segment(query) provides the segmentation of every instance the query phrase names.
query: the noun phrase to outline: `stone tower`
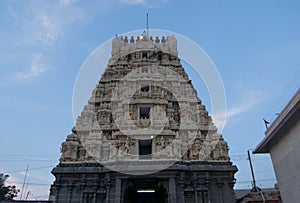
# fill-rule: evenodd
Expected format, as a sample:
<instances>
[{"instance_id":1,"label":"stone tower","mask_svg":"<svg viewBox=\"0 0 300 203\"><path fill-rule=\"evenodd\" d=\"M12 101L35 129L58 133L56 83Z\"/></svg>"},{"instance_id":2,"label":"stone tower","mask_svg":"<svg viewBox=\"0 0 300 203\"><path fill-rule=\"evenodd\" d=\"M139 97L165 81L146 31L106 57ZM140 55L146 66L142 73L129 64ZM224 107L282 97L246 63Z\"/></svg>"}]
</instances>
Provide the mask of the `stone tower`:
<instances>
[{"instance_id":1,"label":"stone tower","mask_svg":"<svg viewBox=\"0 0 300 203\"><path fill-rule=\"evenodd\" d=\"M116 36L112 42L112 55L104 72L92 93L91 97L78 118L72 132L62 144L60 162L52 171L55 179L50 192L50 200L57 202L80 202L84 203L105 202L127 203L134 202L169 202L230 203L234 202L234 196L233 187L235 182L234 175L237 169L229 160L227 144L217 130L200 99L180 62L177 51L177 40L172 36L153 39L143 35L138 37Z\"/></svg>"}]
</instances>

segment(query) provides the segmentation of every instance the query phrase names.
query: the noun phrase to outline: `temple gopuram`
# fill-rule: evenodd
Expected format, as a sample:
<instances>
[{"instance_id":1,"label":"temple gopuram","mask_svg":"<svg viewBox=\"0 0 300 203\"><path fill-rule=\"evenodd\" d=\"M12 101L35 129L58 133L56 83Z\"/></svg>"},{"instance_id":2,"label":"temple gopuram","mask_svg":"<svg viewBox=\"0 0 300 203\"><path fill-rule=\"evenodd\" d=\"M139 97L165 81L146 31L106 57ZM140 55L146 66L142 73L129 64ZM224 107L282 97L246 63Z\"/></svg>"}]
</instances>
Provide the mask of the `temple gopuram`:
<instances>
[{"instance_id":1,"label":"temple gopuram","mask_svg":"<svg viewBox=\"0 0 300 203\"><path fill-rule=\"evenodd\" d=\"M112 52L106 68L91 94L90 98L79 116L71 133L62 144L59 164L52 170L55 180L51 186L49 200L54 202L85 203L134 203L138 202L149 203L234 203L234 194L233 187L235 183L234 175L238 170L230 161L227 143L217 131L211 117L202 103L178 56L177 41L174 36L158 37L149 37L145 35L135 37L117 36L112 40Z\"/></svg>"}]
</instances>

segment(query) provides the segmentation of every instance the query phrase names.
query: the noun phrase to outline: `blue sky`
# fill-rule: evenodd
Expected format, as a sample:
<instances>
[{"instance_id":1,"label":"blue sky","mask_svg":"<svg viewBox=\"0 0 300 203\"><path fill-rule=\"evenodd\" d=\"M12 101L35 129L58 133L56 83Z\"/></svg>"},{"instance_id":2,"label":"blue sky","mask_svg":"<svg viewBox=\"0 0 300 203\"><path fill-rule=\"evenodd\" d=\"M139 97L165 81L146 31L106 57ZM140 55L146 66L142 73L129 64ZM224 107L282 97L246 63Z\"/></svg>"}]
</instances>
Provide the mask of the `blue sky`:
<instances>
[{"instance_id":1,"label":"blue sky","mask_svg":"<svg viewBox=\"0 0 300 203\"><path fill-rule=\"evenodd\" d=\"M74 83L81 66L90 53L101 44L118 34L145 28L145 17L148 12L150 16L150 28L169 30L186 36L201 46L212 59L221 75L226 90L228 118L223 134L229 144L232 161L241 169L237 174L237 188L251 188L251 178L246 155L246 150L254 148L263 139L265 127L262 118L272 121L299 86L300 54L300 3L296 1L258 1L212 1L130 0L104 0L92 1L74 0L40 1L26 0L22 1L2 0L0 6L0 98L1 127L0 171L9 172L11 182L21 187L24 178L25 168L29 165L28 183L25 191L30 191L29 198L46 199L53 178L49 171L58 163L60 145L71 131L73 125L72 110L72 96ZM252 155L259 187L272 187L275 182L272 165L268 155ZM210 102L204 87L198 87L198 94L205 104Z\"/></svg>"}]
</instances>

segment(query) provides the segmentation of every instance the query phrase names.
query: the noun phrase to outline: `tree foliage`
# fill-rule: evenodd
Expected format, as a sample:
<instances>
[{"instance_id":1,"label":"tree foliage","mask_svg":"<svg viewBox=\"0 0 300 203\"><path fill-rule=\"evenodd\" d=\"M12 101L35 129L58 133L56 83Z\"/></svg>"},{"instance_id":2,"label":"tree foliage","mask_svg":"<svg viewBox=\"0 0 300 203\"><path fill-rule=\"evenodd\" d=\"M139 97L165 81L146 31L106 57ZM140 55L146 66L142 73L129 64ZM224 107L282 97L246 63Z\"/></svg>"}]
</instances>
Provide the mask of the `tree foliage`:
<instances>
[{"instance_id":1,"label":"tree foliage","mask_svg":"<svg viewBox=\"0 0 300 203\"><path fill-rule=\"evenodd\" d=\"M10 175L6 175L2 173L0 173L0 200L12 200L15 196L16 198L17 194L19 191L16 187L15 185L11 186L12 185L6 186L5 182L6 180L9 176Z\"/></svg>"}]
</instances>

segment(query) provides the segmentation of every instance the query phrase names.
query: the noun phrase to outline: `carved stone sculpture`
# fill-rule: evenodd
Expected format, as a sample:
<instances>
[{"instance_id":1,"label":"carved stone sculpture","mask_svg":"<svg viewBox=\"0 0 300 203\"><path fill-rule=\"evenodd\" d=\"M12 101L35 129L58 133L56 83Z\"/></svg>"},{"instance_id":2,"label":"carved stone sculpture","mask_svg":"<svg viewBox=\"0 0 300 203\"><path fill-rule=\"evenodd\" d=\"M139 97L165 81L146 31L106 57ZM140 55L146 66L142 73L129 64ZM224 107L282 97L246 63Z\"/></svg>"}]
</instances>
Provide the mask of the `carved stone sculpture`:
<instances>
[{"instance_id":1,"label":"carved stone sculpture","mask_svg":"<svg viewBox=\"0 0 300 203\"><path fill-rule=\"evenodd\" d=\"M74 134L72 134L67 136L67 140L63 143L62 142L62 146L61 150L62 154L61 161L73 161L77 160L78 156L78 149L80 144L79 143L78 137Z\"/></svg>"}]
</instances>

